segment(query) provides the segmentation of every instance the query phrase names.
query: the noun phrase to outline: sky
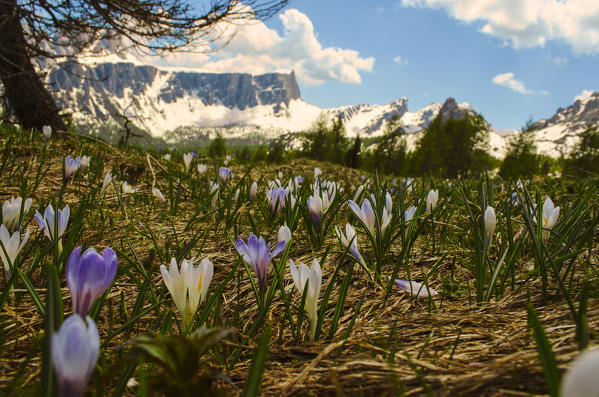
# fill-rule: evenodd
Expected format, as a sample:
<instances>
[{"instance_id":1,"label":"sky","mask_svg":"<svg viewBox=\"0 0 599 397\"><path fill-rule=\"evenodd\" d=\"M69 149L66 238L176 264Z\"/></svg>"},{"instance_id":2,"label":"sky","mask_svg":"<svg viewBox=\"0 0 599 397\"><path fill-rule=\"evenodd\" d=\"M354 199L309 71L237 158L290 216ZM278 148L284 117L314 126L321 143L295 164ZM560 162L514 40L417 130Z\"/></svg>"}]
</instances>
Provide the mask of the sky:
<instances>
[{"instance_id":1,"label":"sky","mask_svg":"<svg viewBox=\"0 0 599 397\"><path fill-rule=\"evenodd\" d=\"M239 28L230 45L214 55L192 54L178 55L166 60L172 66L192 67L210 71L260 73L295 70L303 100L323 108L357 104L384 104L407 96L409 111L415 111L431 103L453 97L459 102L467 102L497 129L520 129L529 118L536 120L552 116L558 108L568 106L599 88L599 0L295 0L291 0L288 6L271 19Z\"/></svg>"}]
</instances>

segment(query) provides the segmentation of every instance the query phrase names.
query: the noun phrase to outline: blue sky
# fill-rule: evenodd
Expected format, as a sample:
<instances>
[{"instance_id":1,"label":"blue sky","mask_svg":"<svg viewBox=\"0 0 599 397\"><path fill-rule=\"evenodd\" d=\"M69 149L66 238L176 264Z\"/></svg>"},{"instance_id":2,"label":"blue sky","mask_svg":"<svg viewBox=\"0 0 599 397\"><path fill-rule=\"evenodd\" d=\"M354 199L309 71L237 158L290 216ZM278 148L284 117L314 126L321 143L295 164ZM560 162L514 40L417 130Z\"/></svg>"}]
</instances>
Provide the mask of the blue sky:
<instances>
[{"instance_id":1,"label":"blue sky","mask_svg":"<svg viewBox=\"0 0 599 397\"><path fill-rule=\"evenodd\" d=\"M334 0L292 0L284 11L268 21L243 29L227 49L211 58L196 59L204 69L255 73L294 69L298 77L303 100L323 108L362 103L384 104L404 96L408 97L409 111L415 111L424 106L451 96L459 102L468 102L496 128L520 128L531 115L536 120L551 116L559 106L569 106L582 91L599 89L599 0L402 0L398 1Z\"/></svg>"}]
</instances>

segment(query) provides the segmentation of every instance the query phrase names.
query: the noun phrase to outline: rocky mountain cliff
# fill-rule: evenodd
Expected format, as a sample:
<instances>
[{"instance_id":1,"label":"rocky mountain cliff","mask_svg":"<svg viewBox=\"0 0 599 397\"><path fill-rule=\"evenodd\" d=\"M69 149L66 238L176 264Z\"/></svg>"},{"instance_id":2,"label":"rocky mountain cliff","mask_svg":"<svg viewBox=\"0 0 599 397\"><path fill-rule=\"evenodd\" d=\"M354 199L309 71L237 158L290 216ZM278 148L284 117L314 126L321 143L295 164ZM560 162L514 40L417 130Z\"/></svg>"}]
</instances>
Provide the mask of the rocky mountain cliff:
<instances>
[{"instance_id":1,"label":"rocky mountain cliff","mask_svg":"<svg viewBox=\"0 0 599 397\"><path fill-rule=\"evenodd\" d=\"M410 134L409 143L417 138L416 132L421 131L440 113L443 120L460 117L473 110L468 103L457 103L452 97L443 102L436 102L414 112L408 111L408 99L404 97L384 105L363 104L324 109L303 102L294 73L271 73L260 75L233 73L207 73L185 70L176 70L143 64L134 59L113 54L107 59L84 63L65 63L45 66L48 71L47 79L59 104L66 113L70 113L78 126L85 132L118 135L123 121L127 119L153 136L165 139L171 143L204 141L218 131L229 138L244 138L251 136L269 139L285 133L308 130L317 118L323 116L331 120L339 118L343 119L348 137L381 135L390 119L397 114L405 131ZM501 157L505 150L505 138L492 131L490 145L494 156Z\"/></svg>"},{"instance_id":2,"label":"rocky mountain cliff","mask_svg":"<svg viewBox=\"0 0 599 397\"><path fill-rule=\"evenodd\" d=\"M535 141L540 152L555 157L562 155L567 155L578 140L578 134L589 125L595 125L599 124L599 92L595 92L587 98L575 100L575 103L564 108L559 108L552 117L535 122L532 126L535 130Z\"/></svg>"}]
</instances>

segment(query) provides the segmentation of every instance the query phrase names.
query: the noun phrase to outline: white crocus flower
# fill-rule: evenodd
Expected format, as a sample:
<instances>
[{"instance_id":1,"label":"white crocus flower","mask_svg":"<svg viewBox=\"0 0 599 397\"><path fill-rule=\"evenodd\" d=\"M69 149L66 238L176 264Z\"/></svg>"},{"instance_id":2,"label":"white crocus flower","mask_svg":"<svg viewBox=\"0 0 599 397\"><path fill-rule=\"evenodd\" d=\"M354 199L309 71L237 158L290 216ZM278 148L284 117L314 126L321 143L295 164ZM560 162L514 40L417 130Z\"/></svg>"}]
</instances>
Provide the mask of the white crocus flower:
<instances>
[{"instance_id":1,"label":"white crocus flower","mask_svg":"<svg viewBox=\"0 0 599 397\"><path fill-rule=\"evenodd\" d=\"M349 247L349 252L360 264L364 266L366 265L364 260L361 256L358 249L358 242L356 232L354 227L350 224L346 222L346 232L344 236L342 229L335 225L335 231L339 239L343 246L347 248Z\"/></svg>"},{"instance_id":2,"label":"white crocus flower","mask_svg":"<svg viewBox=\"0 0 599 397\"><path fill-rule=\"evenodd\" d=\"M111 172L107 172L103 180L102 191L105 190L112 181L112 176Z\"/></svg>"},{"instance_id":3,"label":"white crocus flower","mask_svg":"<svg viewBox=\"0 0 599 397\"><path fill-rule=\"evenodd\" d=\"M557 220L560 211L560 207L555 207L551 199L547 197L543 205L542 218L542 225L543 229L542 233L544 241L547 242L549 238L550 234L550 230L552 230Z\"/></svg>"},{"instance_id":4,"label":"white crocus flower","mask_svg":"<svg viewBox=\"0 0 599 397\"><path fill-rule=\"evenodd\" d=\"M354 195L353 200L355 202L357 202L359 200L360 196L362 193L364 189L364 185L360 185L357 189Z\"/></svg>"},{"instance_id":5,"label":"white crocus flower","mask_svg":"<svg viewBox=\"0 0 599 397\"><path fill-rule=\"evenodd\" d=\"M232 158L232 156L230 155L226 155L226 157L224 161L224 165L227 166L230 162Z\"/></svg>"},{"instance_id":6,"label":"white crocus flower","mask_svg":"<svg viewBox=\"0 0 599 397\"><path fill-rule=\"evenodd\" d=\"M381 222L382 220L381 230L381 234L384 234L386 229L390 223L390 222L392 218L392 200L391 196L387 191L386 196L385 202L385 206L384 208L383 206Z\"/></svg>"},{"instance_id":7,"label":"white crocus flower","mask_svg":"<svg viewBox=\"0 0 599 397\"><path fill-rule=\"evenodd\" d=\"M487 206L487 207L484 214L484 218L485 230L487 234L488 240L489 242L493 238L496 226L496 215L494 210L492 206Z\"/></svg>"},{"instance_id":8,"label":"white crocus flower","mask_svg":"<svg viewBox=\"0 0 599 397\"><path fill-rule=\"evenodd\" d=\"M239 187L235 192L233 198L233 203L237 203L239 197L240 191Z\"/></svg>"},{"instance_id":9,"label":"white crocus flower","mask_svg":"<svg viewBox=\"0 0 599 397\"><path fill-rule=\"evenodd\" d=\"M257 183L255 180L251 185L249 193L249 200L252 201L255 199L257 193L258 187Z\"/></svg>"},{"instance_id":10,"label":"white crocus flower","mask_svg":"<svg viewBox=\"0 0 599 397\"><path fill-rule=\"evenodd\" d=\"M179 312L185 323L189 325L191 322L200 302L204 300L213 276L213 264L208 258L204 258L197 267L192 266L194 258L182 261L180 272L176 260L173 256L168 271L165 265L161 265L160 269L163 280L169 291Z\"/></svg>"},{"instance_id":11,"label":"white crocus flower","mask_svg":"<svg viewBox=\"0 0 599 397\"><path fill-rule=\"evenodd\" d=\"M3 224L6 226L8 230L16 230L20 227L21 206L23 206L23 216L28 212L31 206L32 202L31 198L27 199L24 203L21 197L16 198L12 197L10 199L3 202L2 209L2 216Z\"/></svg>"},{"instance_id":12,"label":"white crocus flower","mask_svg":"<svg viewBox=\"0 0 599 397\"><path fill-rule=\"evenodd\" d=\"M165 203L166 201L165 197L163 195L159 189L155 187L152 187L152 193L159 202Z\"/></svg>"},{"instance_id":13,"label":"white crocus flower","mask_svg":"<svg viewBox=\"0 0 599 397\"><path fill-rule=\"evenodd\" d=\"M123 194L132 194L136 192L136 189L131 186L125 181L123 181L121 185Z\"/></svg>"},{"instance_id":14,"label":"white crocus flower","mask_svg":"<svg viewBox=\"0 0 599 397\"><path fill-rule=\"evenodd\" d=\"M36 210L35 218L39 226L44 232L47 238L52 242L58 239L58 251L62 252L62 242L61 238L66 229L70 215L70 209L67 204L62 210L58 209L56 214L51 204L44 210L44 216Z\"/></svg>"},{"instance_id":15,"label":"white crocus flower","mask_svg":"<svg viewBox=\"0 0 599 397\"><path fill-rule=\"evenodd\" d=\"M10 268L13 266L17 256L28 240L30 234L28 228L21 242L21 234L17 230L11 235L3 223L0 227L0 241L2 245L0 248L0 257L3 263L7 281L11 276Z\"/></svg>"},{"instance_id":16,"label":"white crocus flower","mask_svg":"<svg viewBox=\"0 0 599 397\"><path fill-rule=\"evenodd\" d=\"M52 134L52 127L48 125L44 125L46 126L43 126L42 131L43 135L46 140L46 142L48 142Z\"/></svg>"},{"instance_id":17,"label":"white crocus flower","mask_svg":"<svg viewBox=\"0 0 599 397\"><path fill-rule=\"evenodd\" d=\"M318 167L315 167L314 170L314 177L317 178L322 174L322 170Z\"/></svg>"},{"instance_id":18,"label":"white crocus flower","mask_svg":"<svg viewBox=\"0 0 599 397\"><path fill-rule=\"evenodd\" d=\"M313 196L310 196L307 200L308 209L315 225L319 228L322 224L323 212L323 200L317 195Z\"/></svg>"},{"instance_id":19,"label":"white crocus flower","mask_svg":"<svg viewBox=\"0 0 599 397\"><path fill-rule=\"evenodd\" d=\"M187 172L189 171L191 163L193 160L193 155L190 151L189 153L185 153L183 156L183 158L185 170Z\"/></svg>"},{"instance_id":20,"label":"white crocus flower","mask_svg":"<svg viewBox=\"0 0 599 397\"><path fill-rule=\"evenodd\" d=\"M210 193L211 197L211 206L212 210L215 210L216 208L217 203L218 199L218 194L219 184L212 181L209 181Z\"/></svg>"},{"instance_id":21,"label":"white crocus flower","mask_svg":"<svg viewBox=\"0 0 599 397\"><path fill-rule=\"evenodd\" d=\"M582 353L573 363L564 374L561 384L561 397L584 397L597 396L599 388L599 379L597 370L599 367L599 348L592 348Z\"/></svg>"},{"instance_id":22,"label":"white crocus flower","mask_svg":"<svg viewBox=\"0 0 599 397\"><path fill-rule=\"evenodd\" d=\"M430 287L428 287L424 284L415 281L411 281L400 279L395 279L394 284L403 290L407 292L420 298L426 298L438 295L437 291Z\"/></svg>"},{"instance_id":23,"label":"white crocus flower","mask_svg":"<svg viewBox=\"0 0 599 397\"><path fill-rule=\"evenodd\" d=\"M285 224L279 228L278 235L278 242L284 241L288 243L291 239L292 235L291 236L291 231L285 221Z\"/></svg>"},{"instance_id":24,"label":"white crocus flower","mask_svg":"<svg viewBox=\"0 0 599 397\"><path fill-rule=\"evenodd\" d=\"M404 218L406 225L404 226L405 228L404 236L407 237L408 232L410 224L414 216L417 209L417 207L413 206L411 206L411 207L404 211Z\"/></svg>"},{"instance_id":25,"label":"white crocus flower","mask_svg":"<svg viewBox=\"0 0 599 397\"><path fill-rule=\"evenodd\" d=\"M203 174L205 173L207 169L207 165L205 164L198 164L197 167L199 174Z\"/></svg>"},{"instance_id":26,"label":"white crocus flower","mask_svg":"<svg viewBox=\"0 0 599 397\"><path fill-rule=\"evenodd\" d=\"M426 205L426 213L429 215L436 206L438 201L438 190L430 190L427 196Z\"/></svg>"},{"instance_id":27,"label":"white crocus flower","mask_svg":"<svg viewBox=\"0 0 599 397\"><path fill-rule=\"evenodd\" d=\"M83 171L89 166L91 159L89 156L83 155L80 160L80 163L82 171Z\"/></svg>"},{"instance_id":28,"label":"white crocus flower","mask_svg":"<svg viewBox=\"0 0 599 397\"><path fill-rule=\"evenodd\" d=\"M172 160L171 159L171 154L166 153L168 154L163 155L163 159L167 160L168 161Z\"/></svg>"},{"instance_id":29,"label":"white crocus flower","mask_svg":"<svg viewBox=\"0 0 599 397\"><path fill-rule=\"evenodd\" d=\"M310 339L313 340L315 335L318 316L317 311L318 299L320 292L322 281L322 275L320 265L316 259L313 260L311 269L303 263L299 263L298 268L290 258L289 262L291 274L295 285L301 294L303 293L306 282L308 282L308 286L306 300L306 308L307 316L311 324Z\"/></svg>"}]
</instances>

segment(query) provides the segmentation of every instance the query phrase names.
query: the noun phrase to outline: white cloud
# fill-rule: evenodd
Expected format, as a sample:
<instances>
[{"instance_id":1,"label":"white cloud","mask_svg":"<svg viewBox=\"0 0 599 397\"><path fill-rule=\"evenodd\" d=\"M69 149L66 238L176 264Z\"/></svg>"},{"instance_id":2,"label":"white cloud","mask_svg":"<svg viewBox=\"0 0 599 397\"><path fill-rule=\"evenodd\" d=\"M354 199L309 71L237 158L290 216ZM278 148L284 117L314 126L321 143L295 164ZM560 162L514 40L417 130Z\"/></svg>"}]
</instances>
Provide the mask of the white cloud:
<instances>
[{"instance_id":1,"label":"white cloud","mask_svg":"<svg viewBox=\"0 0 599 397\"><path fill-rule=\"evenodd\" d=\"M571 46L575 53L595 54L599 53L599 0L570 0L566 1L554 0L401 0L401 5L405 7L425 7L437 9L445 9L453 18L467 22L477 22L482 23L480 30L485 33L506 41L516 48L528 48L538 46L543 46L549 41L556 41Z\"/></svg>"},{"instance_id":2,"label":"white cloud","mask_svg":"<svg viewBox=\"0 0 599 397\"><path fill-rule=\"evenodd\" d=\"M309 84L317 85L332 80L348 83L360 84L362 80L360 73L366 71L372 71L375 59L371 57L361 57L358 51L336 47L323 47L318 39L311 21L306 15L295 9L289 9L279 15L284 27L284 31L282 36L261 22L236 27L235 34L229 44L214 56L206 58L206 55L180 54L166 59L166 65L193 68L208 72L237 72L257 74L278 71L287 71L294 70L299 79ZM233 26L227 26L225 36L230 35Z\"/></svg>"},{"instance_id":3,"label":"white cloud","mask_svg":"<svg viewBox=\"0 0 599 397\"><path fill-rule=\"evenodd\" d=\"M493 77L492 80L493 83L502 86L504 86L514 91L524 94L532 94L535 92L526 88L524 83L520 80L514 79L514 74L510 72L510 73L499 74Z\"/></svg>"},{"instance_id":4,"label":"white cloud","mask_svg":"<svg viewBox=\"0 0 599 397\"><path fill-rule=\"evenodd\" d=\"M395 56L393 59L394 62L402 66L406 65L408 64L408 60L403 58L400 56Z\"/></svg>"},{"instance_id":5,"label":"white cloud","mask_svg":"<svg viewBox=\"0 0 599 397\"><path fill-rule=\"evenodd\" d=\"M584 89L579 95L575 96L574 101L580 100L584 100L589 98L594 92L594 90L588 90Z\"/></svg>"},{"instance_id":6,"label":"white cloud","mask_svg":"<svg viewBox=\"0 0 599 397\"><path fill-rule=\"evenodd\" d=\"M384 7L380 6L381 7L377 7L376 10L378 12L384 12L385 8L384 10Z\"/></svg>"}]
</instances>

